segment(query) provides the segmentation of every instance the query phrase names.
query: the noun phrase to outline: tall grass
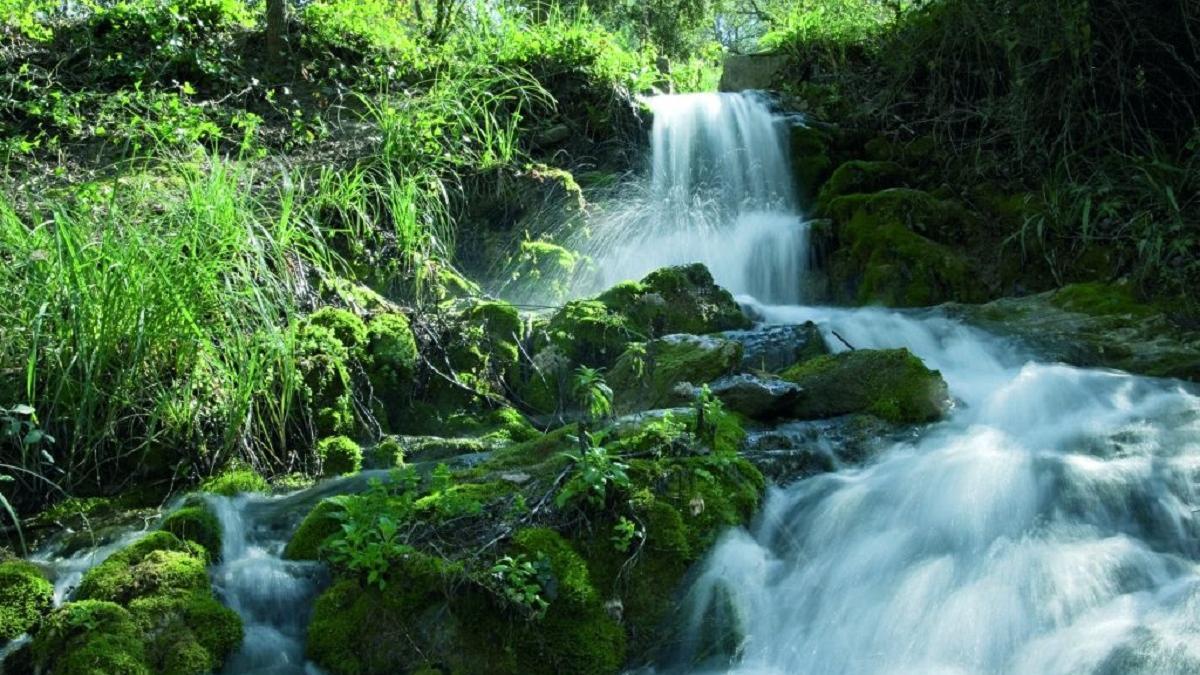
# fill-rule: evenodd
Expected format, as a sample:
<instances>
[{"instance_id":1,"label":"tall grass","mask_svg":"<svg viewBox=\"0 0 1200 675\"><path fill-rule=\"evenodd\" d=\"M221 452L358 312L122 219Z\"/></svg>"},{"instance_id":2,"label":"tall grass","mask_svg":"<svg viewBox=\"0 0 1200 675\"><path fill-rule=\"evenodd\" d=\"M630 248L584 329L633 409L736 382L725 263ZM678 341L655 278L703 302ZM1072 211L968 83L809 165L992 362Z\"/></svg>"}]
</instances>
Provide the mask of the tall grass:
<instances>
[{"instance_id":1,"label":"tall grass","mask_svg":"<svg viewBox=\"0 0 1200 675\"><path fill-rule=\"evenodd\" d=\"M249 456L276 457L284 451L295 383L290 326L306 284L306 269L332 264L321 237L295 210L295 196L285 187L275 194L250 191L255 176L236 164L209 157L200 164L181 163L166 177L133 176L88 190L67 201L37 203L19 213L11 195L0 196L0 280L7 297L0 307L0 401L30 405L57 443L45 451L6 459L30 472L50 477L71 491L111 489L132 476L169 470L178 464L202 472L242 450ZM45 486L17 475L14 493L19 501L41 497Z\"/></svg>"}]
</instances>

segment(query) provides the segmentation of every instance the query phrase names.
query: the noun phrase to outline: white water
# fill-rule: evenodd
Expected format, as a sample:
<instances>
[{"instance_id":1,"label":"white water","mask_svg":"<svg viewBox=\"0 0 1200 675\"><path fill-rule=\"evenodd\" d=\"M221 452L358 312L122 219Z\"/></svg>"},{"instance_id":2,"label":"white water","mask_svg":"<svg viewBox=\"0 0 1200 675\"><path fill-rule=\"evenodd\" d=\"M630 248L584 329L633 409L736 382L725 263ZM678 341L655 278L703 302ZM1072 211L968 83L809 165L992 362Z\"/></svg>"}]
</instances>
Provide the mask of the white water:
<instances>
[{"instance_id":1,"label":"white water","mask_svg":"<svg viewBox=\"0 0 1200 675\"><path fill-rule=\"evenodd\" d=\"M244 629L243 645L226 663L224 672L229 674L314 675L322 671L304 659L304 645L312 604L320 588L324 570L319 563L282 560L281 554L297 523L312 504L297 495L284 497L245 495L230 497L209 496L207 500L222 525L222 559L210 572L216 592L223 602L242 618Z\"/></svg>"},{"instance_id":2,"label":"white water","mask_svg":"<svg viewBox=\"0 0 1200 675\"><path fill-rule=\"evenodd\" d=\"M703 261L719 283L735 293L747 294L768 302L798 303L802 278L808 269L808 230L800 213L786 153L787 125L771 113L765 101L754 95L722 94L691 94L651 98L648 103L653 113L652 164L649 179L600 216L591 231L571 244L594 258L601 273L599 282L603 288L627 279L637 279L663 266Z\"/></svg>"},{"instance_id":3,"label":"white water","mask_svg":"<svg viewBox=\"0 0 1200 675\"><path fill-rule=\"evenodd\" d=\"M794 673L1200 673L1200 518L1200 399L1181 384L1035 361L1003 341L935 314L803 307L782 288L794 283L796 251L780 238L766 258L745 255L773 228L760 219L755 230L738 226L688 231L689 223L728 222L723 205L757 202L765 185L784 186L786 164L767 159L761 181L704 180L696 158L761 156L779 122L743 112L755 101L728 94L722 97L668 97L655 100L655 193L671 210L685 195L693 207L679 207L662 234L625 233L617 277L669 262L707 261L718 279L743 293L790 305L757 307L768 323L818 322L836 346L833 331L857 348L907 347L943 374L958 402L949 420L925 431L917 441L895 445L867 466L814 477L770 492L753 528L728 533L700 568L681 612L681 642L656 668L663 672ZM788 223L788 200L777 200L771 218ZM724 165L733 175L755 170L732 160Z\"/></svg>"}]
</instances>

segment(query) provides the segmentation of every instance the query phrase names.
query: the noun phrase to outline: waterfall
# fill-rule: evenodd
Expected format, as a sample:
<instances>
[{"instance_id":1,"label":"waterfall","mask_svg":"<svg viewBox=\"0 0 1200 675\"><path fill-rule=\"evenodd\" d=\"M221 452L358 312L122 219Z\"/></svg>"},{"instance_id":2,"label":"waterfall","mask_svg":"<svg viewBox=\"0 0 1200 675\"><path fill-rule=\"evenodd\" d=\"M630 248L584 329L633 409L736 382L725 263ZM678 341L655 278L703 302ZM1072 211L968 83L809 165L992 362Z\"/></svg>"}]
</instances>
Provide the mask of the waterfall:
<instances>
[{"instance_id":1,"label":"waterfall","mask_svg":"<svg viewBox=\"0 0 1200 675\"><path fill-rule=\"evenodd\" d=\"M315 501L303 492L284 497L242 495L235 497L206 496L222 527L222 559L211 571L214 588L221 600L242 618L244 629L243 646L227 661L224 672L231 674L314 675L321 671L304 659L307 625L313 603L325 574L323 567L315 562L282 560L281 554L297 523Z\"/></svg>"},{"instance_id":2,"label":"waterfall","mask_svg":"<svg viewBox=\"0 0 1200 675\"><path fill-rule=\"evenodd\" d=\"M617 255L660 264L691 256L710 264L721 282L765 302L755 312L769 324L818 323L834 348L908 348L943 374L957 402L949 418L885 450L870 463L771 488L752 527L728 532L694 573L677 617L678 640L651 670L661 673L811 674L980 673L1200 673L1200 396L1182 383L1040 362L1031 354L933 311L799 307L792 259L803 239L772 239L800 221L784 187L789 183L786 164L758 143L783 145L780 136L747 131L768 129L752 97L668 98L652 102L656 115L653 193L668 213L649 208L664 225L664 232L628 234ZM750 239L789 249L770 248L770 262L747 254ZM714 220L696 219L697 212L726 214Z\"/></svg>"},{"instance_id":3,"label":"waterfall","mask_svg":"<svg viewBox=\"0 0 1200 675\"><path fill-rule=\"evenodd\" d=\"M767 101L758 94L707 93L657 96L646 100L653 116L650 177L625 193L617 206L607 208L595 221L594 227L572 244L596 259L602 287L641 276L662 266L704 262L719 283L733 292L777 303L799 303L801 282L808 268L808 228L799 212L796 191L786 156L788 122L771 112Z\"/></svg>"}]
</instances>

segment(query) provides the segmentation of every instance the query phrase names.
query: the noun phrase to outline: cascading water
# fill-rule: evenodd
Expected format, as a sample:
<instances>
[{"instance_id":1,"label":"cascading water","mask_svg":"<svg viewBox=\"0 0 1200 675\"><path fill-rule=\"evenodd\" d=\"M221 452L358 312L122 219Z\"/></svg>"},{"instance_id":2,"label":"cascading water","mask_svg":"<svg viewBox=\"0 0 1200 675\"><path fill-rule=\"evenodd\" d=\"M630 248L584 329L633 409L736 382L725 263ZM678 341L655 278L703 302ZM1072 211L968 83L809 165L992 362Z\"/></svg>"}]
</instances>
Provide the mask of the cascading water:
<instances>
[{"instance_id":1,"label":"cascading water","mask_svg":"<svg viewBox=\"0 0 1200 675\"><path fill-rule=\"evenodd\" d=\"M314 675L321 671L303 658L308 619L324 570L315 562L282 560L282 552L300 517L312 506L311 496L302 492L283 497L244 495L233 497L209 496L208 501L222 526L222 558L211 572L215 590L222 601L242 618L244 629L242 647L227 662L224 672L231 674Z\"/></svg>"},{"instance_id":2,"label":"cascading water","mask_svg":"<svg viewBox=\"0 0 1200 675\"><path fill-rule=\"evenodd\" d=\"M746 251L770 239L735 217L694 218L705 203L754 206L734 214L754 213L766 200L782 231L799 220L786 187L790 180L777 135L746 132L746 125L769 130L752 98L725 96L655 98L654 193L666 209L663 232L626 232L612 259L635 258L615 273L624 279L662 263L702 261L711 265L717 278L737 291L774 303L756 308L769 325L812 322L858 348L907 347L943 374L958 402L949 420L883 452L868 466L825 474L771 490L753 529L729 532L697 571L680 613L680 644L656 666L657 672L800 673L1200 673L1200 462L1200 398L1179 383L1038 362L1007 343L937 314L797 307L794 259L805 259L802 239L792 239L778 261L756 260Z\"/></svg>"},{"instance_id":3,"label":"cascading water","mask_svg":"<svg viewBox=\"0 0 1200 675\"><path fill-rule=\"evenodd\" d=\"M651 175L648 182L623 195L620 205L606 211L586 238L572 243L596 259L605 288L618 281L635 279L663 266L696 262L705 262L718 282L735 293L751 295L766 302L798 303L802 277L807 270L807 226L801 217L785 152L787 123L771 113L767 101L756 94L689 94L655 97L647 100L653 114Z\"/></svg>"}]
</instances>

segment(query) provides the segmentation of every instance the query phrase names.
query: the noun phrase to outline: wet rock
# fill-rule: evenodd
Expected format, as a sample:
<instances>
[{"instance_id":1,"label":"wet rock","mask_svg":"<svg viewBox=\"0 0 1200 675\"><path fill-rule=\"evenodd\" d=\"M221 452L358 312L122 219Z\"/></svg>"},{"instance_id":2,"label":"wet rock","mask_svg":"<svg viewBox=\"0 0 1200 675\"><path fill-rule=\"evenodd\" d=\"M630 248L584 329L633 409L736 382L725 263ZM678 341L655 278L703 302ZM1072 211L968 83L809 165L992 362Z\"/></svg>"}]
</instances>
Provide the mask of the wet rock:
<instances>
[{"instance_id":1,"label":"wet rock","mask_svg":"<svg viewBox=\"0 0 1200 675\"><path fill-rule=\"evenodd\" d=\"M861 350L820 357L798 365L784 372L783 378L799 385L803 390L790 411L798 419L826 418L855 413L867 413L893 423L906 424L936 421L944 416L951 406L948 389L939 372L928 369L919 359L906 349L890 350Z\"/></svg>"},{"instance_id":2,"label":"wet rock","mask_svg":"<svg viewBox=\"0 0 1200 675\"><path fill-rule=\"evenodd\" d=\"M752 55L729 55L725 59L718 89L723 92L738 92L748 90L763 90L774 89L779 80L784 74L790 60L787 56L774 54L756 54Z\"/></svg>"},{"instance_id":3,"label":"wet rock","mask_svg":"<svg viewBox=\"0 0 1200 675\"><path fill-rule=\"evenodd\" d=\"M1144 375L1200 381L1200 333L1175 324L1163 308L1137 301L1130 287L1116 284L1091 283L1072 285L1055 291L1018 298L1006 298L979 306L948 305L947 312L992 332L1017 339L1046 358L1082 367L1110 367Z\"/></svg>"},{"instance_id":4,"label":"wet rock","mask_svg":"<svg viewBox=\"0 0 1200 675\"><path fill-rule=\"evenodd\" d=\"M904 184L906 177L904 169L894 162L882 162L858 160L853 160L841 164L832 174L821 189L818 202L822 210L836 198L852 194L876 192L884 189L898 187Z\"/></svg>"},{"instance_id":5,"label":"wet rock","mask_svg":"<svg viewBox=\"0 0 1200 675\"><path fill-rule=\"evenodd\" d=\"M753 419L766 420L773 419L788 412L800 396L802 391L798 385L778 378L760 377L745 373L721 377L710 385L711 392L719 398L728 409Z\"/></svg>"},{"instance_id":6,"label":"wet rock","mask_svg":"<svg viewBox=\"0 0 1200 675\"><path fill-rule=\"evenodd\" d=\"M742 345L743 354L739 368L745 371L779 372L800 362L829 353L829 349L815 323L809 322L804 324L791 326L767 326L756 330L738 331L730 331L720 334L722 338L738 342Z\"/></svg>"},{"instance_id":7,"label":"wet rock","mask_svg":"<svg viewBox=\"0 0 1200 675\"><path fill-rule=\"evenodd\" d=\"M891 444L911 438L913 432L870 415L850 415L828 419L792 422L749 434L742 454L749 460L767 477L777 483L782 484L866 462Z\"/></svg>"}]
</instances>

